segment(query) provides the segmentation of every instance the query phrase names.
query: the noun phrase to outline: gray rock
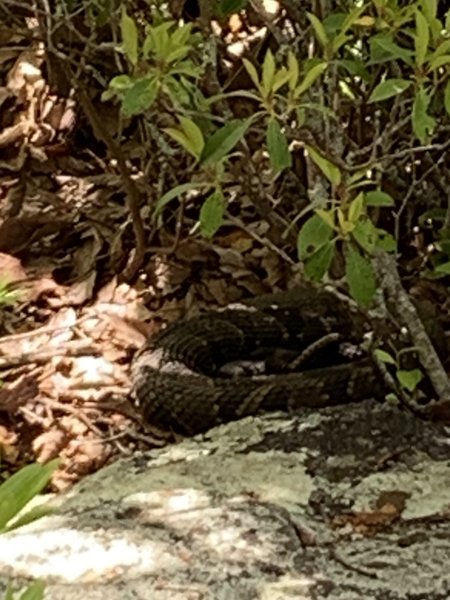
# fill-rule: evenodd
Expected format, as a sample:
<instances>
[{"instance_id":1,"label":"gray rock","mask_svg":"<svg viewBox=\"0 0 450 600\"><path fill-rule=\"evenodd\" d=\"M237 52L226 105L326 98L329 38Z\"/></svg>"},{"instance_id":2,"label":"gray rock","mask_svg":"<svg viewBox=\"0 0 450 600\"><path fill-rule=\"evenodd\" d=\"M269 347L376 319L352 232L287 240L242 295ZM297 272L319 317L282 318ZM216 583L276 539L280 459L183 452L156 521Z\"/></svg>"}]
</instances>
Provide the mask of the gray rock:
<instances>
[{"instance_id":1,"label":"gray rock","mask_svg":"<svg viewBox=\"0 0 450 600\"><path fill-rule=\"evenodd\" d=\"M278 414L244 419L175 445L122 460L85 479L66 498L56 514L0 537L0 589L4 589L9 577L22 584L32 577L47 581L47 600L151 600L192 600L197 599L242 600L332 599L353 600L447 600L450 596L450 429L421 421L389 405L367 402L314 411L305 411L294 416Z\"/></svg>"}]
</instances>

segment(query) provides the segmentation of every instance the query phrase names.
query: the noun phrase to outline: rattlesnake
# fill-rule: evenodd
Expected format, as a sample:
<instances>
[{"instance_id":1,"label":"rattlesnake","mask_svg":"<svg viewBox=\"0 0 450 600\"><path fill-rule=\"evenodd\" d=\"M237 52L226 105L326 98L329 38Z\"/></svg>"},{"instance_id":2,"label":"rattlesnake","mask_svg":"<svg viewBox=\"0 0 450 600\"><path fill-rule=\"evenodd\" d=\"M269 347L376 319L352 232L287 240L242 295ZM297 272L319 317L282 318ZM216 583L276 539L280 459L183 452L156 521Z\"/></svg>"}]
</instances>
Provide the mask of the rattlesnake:
<instances>
[{"instance_id":1,"label":"rattlesnake","mask_svg":"<svg viewBox=\"0 0 450 600\"><path fill-rule=\"evenodd\" d=\"M301 406L317 407L360 399L376 395L381 391L380 377L369 357L362 355L351 361L341 356L342 340L360 343L367 321L364 314L329 291L306 284L290 292L261 297L245 305L233 305L186 320L176 321L151 339L137 355L132 367L133 395L146 420L154 425L186 435L191 435L203 432L216 425L263 411L296 409ZM332 337L333 343L324 350L318 352L301 366L302 371L261 375L223 376L220 368L231 361L275 356L274 348L280 348L290 356L292 352L302 355L314 342L331 332L339 335L339 343Z\"/></svg>"}]
</instances>

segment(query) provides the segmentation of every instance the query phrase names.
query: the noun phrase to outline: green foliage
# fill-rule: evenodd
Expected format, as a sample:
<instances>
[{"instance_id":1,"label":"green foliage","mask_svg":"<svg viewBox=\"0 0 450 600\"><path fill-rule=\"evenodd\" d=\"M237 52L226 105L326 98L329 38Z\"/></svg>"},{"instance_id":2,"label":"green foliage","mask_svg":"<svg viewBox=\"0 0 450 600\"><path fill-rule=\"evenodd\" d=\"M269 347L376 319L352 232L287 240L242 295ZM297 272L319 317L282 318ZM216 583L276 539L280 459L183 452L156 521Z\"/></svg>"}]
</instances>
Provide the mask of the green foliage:
<instances>
[{"instance_id":1,"label":"green foliage","mask_svg":"<svg viewBox=\"0 0 450 600\"><path fill-rule=\"evenodd\" d=\"M179 129L171 127L163 130L168 134L177 142L187 150L197 161L200 160L204 147L205 143L202 131L200 129L193 120L180 115L179 117L180 125Z\"/></svg>"},{"instance_id":2,"label":"green foliage","mask_svg":"<svg viewBox=\"0 0 450 600\"><path fill-rule=\"evenodd\" d=\"M203 149L200 157L200 161L204 166L217 164L226 159L231 151L243 137L250 124L250 120L245 121L237 119L231 121L215 131L211 137L207 141Z\"/></svg>"},{"instance_id":3,"label":"green foliage","mask_svg":"<svg viewBox=\"0 0 450 600\"><path fill-rule=\"evenodd\" d=\"M222 190L218 189L213 192L205 201L202 206L200 213L200 228L202 233L205 237L210 238L215 234L222 224L225 208L225 201Z\"/></svg>"},{"instance_id":4,"label":"green foliage","mask_svg":"<svg viewBox=\"0 0 450 600\"><path fill-rule=\"evenodd\" d=\"M59 459L56 459L44 465L37 463L25 466L0 485L0 534L11 530L33 521L48 513L49 509L44 506L39 506L26 512L19 517L18 514L34 497L42 491L49 482L53 473L59 464Z\"/></svg>"},{"instance_id":5,"label":"green foliage","mask_svg":"<svg viewBox=\"0 0 450 600\"><path fill-rule=\"evenodd\" d=\"M20 300L21 293L19 289L12 288L7 278L0 278L0 305L13 305Z\"/></svg>"},{"instance_id":6,"label":"green foliage","mask_svg":"<svg viewBox=\"0 0 450 600\"><path fill-rule=\"evenodd\" d=\"M10 583L7 589L3 600L41 600L44 598L45 590L45 584L40 581L35 581L29 585L26 589L15 591Z\"/></svg>"},{"instance_id":7,"label":"green foliage","mask_svg":"<svg viewBox=\"0 0 450 600\"><path fill-rule=\"evenodd\" d=\"M353 193L354 188L350 185L347 192L343 187L341 194L348 194L348 201L328 209L316 209L315 215L306 220L299 232L298 241L298 256L305 264L305 273L314 280L319 280L324 276L331 264L336 250L336 241L340 240L344 249L345 273L351 294L357 302L363 306L369 306L377 287L374 271L370 262L370 257L377 248L393 252L397 247L394 238L384 230L376 227L367 215L367 207L372 206L392 206L392 198L384 192L377 191ZM316 163L328 178L341 183L340 173L332 165L316 156ZM362 185L357 179L352 183Z\"/></svg>"},{"instance_id":8,"label":"green foliage","mask_svg":"<svg viewBox=\"0 0 450 600\"><path fill-rule=\"evenodd\" d=\"M403 79L395 78L390 78L392 79L387 79L378 84L373 91L368 101L370 103L380 102L399 95L403 92L410 86L410 82Z\"/></svg>"},{"instance_id":9,"label":"green foliage","mask_svg":"<svg viewBox=\"0 0 450 600\"><path fill-rule=\"evenodd\" d=\"M169 21L154 25L147 24L142 37L134 19L128 15L123 5L121 22L122 50L130 66L130 73L118 75L110 81L108 90L102 96L103 100L118 98L121 103L122 112L127 117L146 113L161 96L168 99L176 109L188 105L197 93L196 81L203 71L194 65L189 56L195 46L196 37L192 33L191 23L178 27L175 22Z\"/></svg>"},{"instance_id":10,"label":"green foliage","mask_svg":"<svg viewBox=\"0 0 450 600\"><path fill-rule=\"evenodd\" d=\"M205 192L211 188L211 184L209 183L199 184L195 182L190 182L183 184L179 185L171 189L160 198L156 204L153 214L154 218L158 217L167 204L176 198L180 197L187 192L191 191L204 190Z\"/></svg>"},{"instance_id":11,"label":"green foliage","mask_svg":"<svg viewBox=\"0 0 450 600\"><path fill-rule=\"evenodd\" d=\"M333 242L334 227L325 219L321 218L318 214L315 214L305 222L299 233L297 243L297 249L299 257L307 264L315 253L325 246L330 246ZM320 280L324 273L316 278Z\"/></svg>"},{"instance_id":12,"label":"green foliage","mask_svg":"<svg viewBox=\"0 0 450 600\"><path fill-rule=\"evenodd\" d=\"M345 272L350 292L355 300L362 306L367 307L369 306L375 293L377 286L375 275L371 263L359 251L353 244L346 244L346 257Z\"/></svg>"},{"instance_id":13,"label":"green foliage","mask_svg":"<svg viewBox=\"0 0 450 600\"><path fill-rule=\"evenodd\" d=\"M341 172L332 162L328 160L313 148L313 147L306 145L306 149L313 162L317 165L324 175L332 185L336 186L341 183Z\"/></svg>"},{"instance_id":14,"label":"green foliage","mask_svg":"<svg viewBox=\"0 0 450 600\"><path fill-rule=\"evenodd\" d=\"M398 352L397 358L392 357L388 352L377 348L374 353L379 361L386 364L395 366L396 370L396 377L401 387L408 392L411 393L415 391L418 385L423 378L423 373L418 369L402 369L400 366L399 361L402 351ZM402 352L410 352L414 350L414 348L407 348Z\"/></svg>"},{"instance_id":15,"label":"green foliage","mask_svg":"<svg viewBox=\"0 0 450 600\"><path fill-rule=\"evenodd\" d=\"M272 169L276 173L290 167L292 163L292 158L289 149L289 143L279 123L275 118L270 119L267 127L266 142Z\"/></svg>"},{"instance_id":16,"label":"green foliage","mask_svg":"<svg viewBox=\"0 0 450 600\"><path fill-rule=\"evenodd\" d=\"M44 506L38 506L18 516L30 501L42 491L49 482L53 473L59 465L59 458L42 465L37 463L25 466L0 485L0 534L7 532L34 521L52 512L51 508ZM10 583L5 593L4 600L40 600L44 599L45 583L36 580L25 589L15 591Z\"/></svg>"},{"instance_id":17,"label":"green foliage","mask_svg":"<svg viewBox=\"0 0 450 600\"><path fill-rule=\"evenodd\" d=\"M339 254L345 265L344 271L350 291L361 305L369 305L377 286L370 259L377 248L396 252L399 240L379 225L380 215L397 211L402 201L387 191L384 171L395 148L374 145L372 153L357 161L363 145L373 143L361 136L361 147L349 153L344 144L333 144L333 128L340 127L354 115L363 114L371 132L379 118L382 128L394 130L396 123L389 121L393 107L402 121L402 136L412 145L430 145L450 114L450 11L443 22L438 15L438 3L433 0L416 0L405 5L396 0L370 0L364 3L348 2L322 19L312 12L307 14L311 36L315 41L312 55L301 46L295 51L288 48L278 56L268 49L259 65L243 57L242 64L251 81L250 87L204 98L196 87L205 72L206 39L193 32L191 24L180 24L162 19L151 24L135 21L123 8L121 18L121 50L129 63L128 71L113 78L104 98L118 98L124 115L151 118L152 111L164 109L173 124L162 128L163 134L178 145L192 163L191 180L180 183L162 195L154 207L154 218L160 218L167 205L184 194L198 209L199 232L209 238L219 230L224 218L228 200L229 164L239 158L248 133L264 133L262 140L271 172L275 178L293 167L292 148L300 144L310 165L322 179L323 195L293 220L292 228L299 222L297 250L307 276L317 280L327 275ZM216 120L206 109L234 97L250 100L256 108L249 119ZM434 277L444 277L450 274L450 238L443 219L429 274ZM246 8L243 0L218 0L211 9L216 16L223 17ZM300 130L312 121L331 138L327 145L310 137L303 141Z\"/></svg>"}]
</instances>

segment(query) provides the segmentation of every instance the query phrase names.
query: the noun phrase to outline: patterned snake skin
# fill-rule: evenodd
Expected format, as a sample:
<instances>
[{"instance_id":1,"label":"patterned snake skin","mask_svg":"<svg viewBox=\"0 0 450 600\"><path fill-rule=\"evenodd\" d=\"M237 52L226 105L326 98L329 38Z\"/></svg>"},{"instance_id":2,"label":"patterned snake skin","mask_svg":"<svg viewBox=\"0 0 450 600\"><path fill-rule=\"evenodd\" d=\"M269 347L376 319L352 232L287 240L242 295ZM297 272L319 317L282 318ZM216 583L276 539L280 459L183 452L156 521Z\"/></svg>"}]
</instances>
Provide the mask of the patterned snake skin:
<instances>
[{"instance_id":1,"label":"patterned snake skin","mask_svg":"<svg viewBox=\"0 0 450 600\"><path fill-rule=\"evenodd\" d=\"M259 298L248 305L232 305L223 310L208 312L192 319L176 321L151 339L137 355L132 367L133 395L139 408L148 422L158 427L185 435L193 435L207 430L216 425L265 411L280 410L293 410L302 406L317 407L363 399L379 394L381 390L380 377L368 356L361 356L351 361L341 355L342 340L360 343L366 322L364 315L336 297L333 293L310 286L304 286L293 291ZM302 363L298 372L290 372L286 364L269 369L269 375L224 375L220 369L229 362L265 359L267 364L279 352L292 356L305 356L315 341L332 332L339 335L339 342L334 341Z\"/></svg>"}]
</instances>

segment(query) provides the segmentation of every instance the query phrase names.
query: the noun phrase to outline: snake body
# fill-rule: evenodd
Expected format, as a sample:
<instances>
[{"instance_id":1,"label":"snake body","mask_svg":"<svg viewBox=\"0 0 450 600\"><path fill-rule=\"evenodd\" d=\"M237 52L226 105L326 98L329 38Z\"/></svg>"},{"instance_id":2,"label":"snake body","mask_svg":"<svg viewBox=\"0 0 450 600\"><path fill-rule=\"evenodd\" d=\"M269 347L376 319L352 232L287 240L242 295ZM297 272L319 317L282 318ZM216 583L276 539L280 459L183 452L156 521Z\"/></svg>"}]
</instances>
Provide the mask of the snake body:
<instances>
[{"instance_id":1,"label":"snake body","mask_svg":"<svg viewBox=\"0 0 450 600\"><path fill-rule=\"evenodd\" d=\"M318 407L371 397L380 391L379 377L369 357L363 356L352 361L340 359L336 344L326 348L310 361L305 363L298 372L277 372L261 375L240 375L228 377L221 374L221 368L231 361L270 356L275 348L300 355L323 336L333 332L339 334L340 340L360 341L364 328L364 316L336 298L332 293L308 285L290 292L259 298L248 305L232 305L220 311L211 311L191 319L176 321L151 339L135 358L132 371L134 397L145 419L153 425L185 435L193 435L207 430L216 425L265 411L294 409L301 406Z\"/></svg>"}]
</instances>

